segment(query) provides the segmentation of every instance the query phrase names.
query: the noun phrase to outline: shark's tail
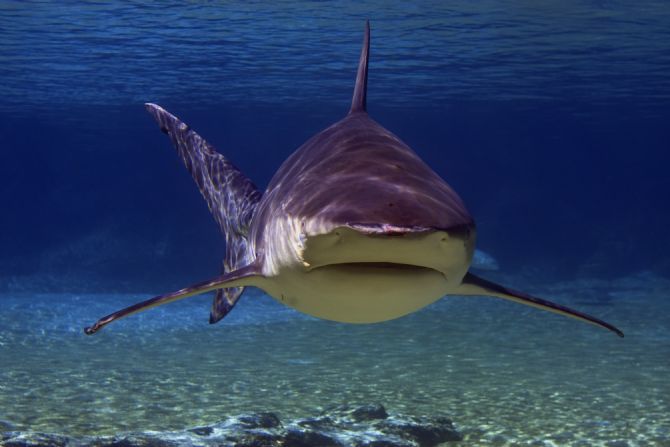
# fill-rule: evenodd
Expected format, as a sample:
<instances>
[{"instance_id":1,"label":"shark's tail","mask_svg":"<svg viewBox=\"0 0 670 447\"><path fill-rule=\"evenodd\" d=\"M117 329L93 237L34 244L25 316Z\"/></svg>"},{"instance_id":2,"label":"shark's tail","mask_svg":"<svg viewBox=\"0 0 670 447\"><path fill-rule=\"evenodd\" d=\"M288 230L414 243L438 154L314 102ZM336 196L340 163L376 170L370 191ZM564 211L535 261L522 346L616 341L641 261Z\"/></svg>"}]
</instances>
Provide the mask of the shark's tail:
<instances>
[{"instance_id":1,"label":"shark's tail","mask_svg":"<svg viewBox=\"0 0 670 447\"><path fill-rule=\"evenodd\" d=\"M256 206L262 195L253 183L212 146L195 132L190 127L158 105L147 103L146 108L159 124L161 130L169 136L177 151L196 183L226 240L226 251L223 267L224 274L238 269L253 262L248 245L248 229ZM215 323L224 317L233 307L245 287L236 287L217 290L210 316L210 323Z\"/></svg>"}]
</instances>

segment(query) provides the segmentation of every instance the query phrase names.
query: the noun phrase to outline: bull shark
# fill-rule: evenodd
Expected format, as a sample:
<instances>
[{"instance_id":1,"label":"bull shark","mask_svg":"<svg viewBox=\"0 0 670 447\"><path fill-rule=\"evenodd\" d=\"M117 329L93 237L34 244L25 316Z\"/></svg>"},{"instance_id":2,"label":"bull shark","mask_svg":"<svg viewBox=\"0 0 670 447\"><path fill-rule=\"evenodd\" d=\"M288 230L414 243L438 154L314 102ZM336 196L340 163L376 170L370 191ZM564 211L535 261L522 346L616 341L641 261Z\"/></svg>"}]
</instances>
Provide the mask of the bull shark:
<instances>
[{"instance_id":1,"label":"bull shark","mask_svg":"<svg viewBox=\"0 0 670 447\"><path fill-rule=\"evenodd\" d=\"M448 295L498 297L578 319L607 329L621 336L622 332L611 324L576 310L499 285L469 272L475 248L476 230L474 220L455 191L406 144L371 118L366 111L370 29L367 21L350 110L344 118L312 137L284 161L263 193L225 157L187 125L156 104L148 103L144 106L169 137L192 176L225 237L226 246L222 275L174 292L148 299L102 318L84 331L90 335L116 320L160 305L216 290L209 323L218 322L231 311L247 286L258 287L280 302L299 311L319 318L349 323L374 323L393 319L412 313Z\"/></svg>"}]
</instances>

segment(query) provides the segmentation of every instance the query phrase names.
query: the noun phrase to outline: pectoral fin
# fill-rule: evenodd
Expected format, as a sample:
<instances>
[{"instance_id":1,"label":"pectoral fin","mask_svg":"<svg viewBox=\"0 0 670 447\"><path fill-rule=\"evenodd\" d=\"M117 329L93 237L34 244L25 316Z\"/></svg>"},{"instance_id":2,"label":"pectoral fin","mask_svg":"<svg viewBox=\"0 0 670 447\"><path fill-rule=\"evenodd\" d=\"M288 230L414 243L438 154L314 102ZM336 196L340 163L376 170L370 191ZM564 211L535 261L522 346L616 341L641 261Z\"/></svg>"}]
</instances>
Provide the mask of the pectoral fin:
<instances>
[{"instance_id":1,"label":"pectoral fin","mask_svg":"<svg viewBox=\"0 0 670 447\"><path fill-rule=\"evenodd\" d=\"M89 335L93 334L108 324L121 318L165 304L182 299L219 289L233 287L257 285L262 276L259 269L256 265L252 264L229 273L227 273L213 279L202 282L174 292L158 296L133 305L102 318L93 325L84 329L84 332Z\"/></svg>"},{"instance_id":2,"label":"pectoral fin","mask_svg":"<svg viewBox=\"0 0 670 447\"><path fill-rule=\"evenodd\" d=\"M459 295L467 295L490 296L502 298L574 318L605 328L615 333L621 337L624 336L623 332L614 326L604 321L589 315L556 303L529 295L522 292L516 291L468 273L464 278L461 285L454 294Z\"/></svg>"}]
</instances>

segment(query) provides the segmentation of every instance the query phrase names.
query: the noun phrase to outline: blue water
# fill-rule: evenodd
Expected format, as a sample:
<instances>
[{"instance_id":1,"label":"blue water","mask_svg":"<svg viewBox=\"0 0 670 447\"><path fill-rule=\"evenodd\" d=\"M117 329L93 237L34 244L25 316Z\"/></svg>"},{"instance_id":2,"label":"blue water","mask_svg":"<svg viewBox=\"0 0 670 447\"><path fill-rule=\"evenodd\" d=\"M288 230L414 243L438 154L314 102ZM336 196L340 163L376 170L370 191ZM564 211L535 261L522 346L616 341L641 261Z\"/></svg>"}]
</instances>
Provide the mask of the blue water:
<instances>
[{"instance_id":1,"label":"blue water","mask_svg":"<svg viewBox=\"0 0 670 447\"><path fill-rule=\"evenodd\" d=\"M365 18L371 19L372 31L368 108L374 118L403 139L460 194L478 224L478 245L497 259L500 279L580 305L634 333L647 325L646 344L627 337L613 353L633 349L624 356L632 365L640 352L668 353L668 313L648 311L667 297L670 268L670 175L670 6L663 1L436 2L234 2L0 1L0 205L0 304L3 314L0 342L3 374L20 384L20 370L31 376L30 352L45 339L65 337L71 358L102 344L79 335L80 326L135 299L175 289L219 273L225 243L189 175L141 104L157 102L187 122L263 188L282 161L310 136L342 117L348 110ZM284 324L318 338L320 322L296 314L253 292L222 325L274 327ZM209 305L208 296L136 318L154 332L182 327L188 340L203 334ZM100 427L75 415L44 423L37 405L24 404L20 411L0 410L0 419L12 419L20 428L79 433L114 432L112 422ZM667 358L659 354L650 365L654 374L629 381L633 397L670 369ZM517 343L549 326L521 323L505 335ZM372 330L381 341L385 330L414 330L426 323L420 318ZM119 421L118 430L139 428L120 406L109 420ZM159 425L161 429L206 422L201 413ZM146 340L135 324L123 321L115 333ZM479 331L475 308L460 310L469 319L462 331ZM623 431L599 435L594 444L636 436ZM580 333L596 352L602 338L587 328ZM236 412L260 403L259 396L233 404ZM9 402L18 390L0 386L0 401ZM551 359L560 347L551 345L533 357ZM482 340L469 336L460 347L474 350ZM389 346L389 359L401 361L406 352ZM520 369L525 357L514 350L510 362ZM304 340L301 346L308 357L319 350ZM521 422L511 438L525 440ZM455 378L468 374L453 360ZM297 364L304 360L297 352L290 352ZM543 381L536 374L528 380L535 385ZM390 399L408 406L399 394ZM564 362L563 374L575 374ZM25 344L14 343L29 332ZM632 402L627 417L636 417ZM659 414L669 407L660 401Z\"/></svg>"}]
</instances>

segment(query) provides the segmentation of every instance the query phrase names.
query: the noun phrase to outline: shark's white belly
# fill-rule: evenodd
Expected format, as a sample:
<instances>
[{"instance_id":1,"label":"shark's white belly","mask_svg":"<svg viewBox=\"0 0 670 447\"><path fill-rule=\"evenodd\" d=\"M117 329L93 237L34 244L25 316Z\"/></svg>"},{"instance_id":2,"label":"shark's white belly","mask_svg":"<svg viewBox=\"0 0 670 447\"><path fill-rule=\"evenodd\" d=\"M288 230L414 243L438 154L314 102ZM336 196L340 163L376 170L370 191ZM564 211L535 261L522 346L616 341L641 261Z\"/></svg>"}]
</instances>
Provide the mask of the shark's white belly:
<instances>
[{"instance_id":1,"label":"shark's white belly","mask_svg":"<svg viewBox=\"0 0 670 447\"><path fill-rule=\"evenodd\" d=\"M350 264L331 265L309 271L300 270L286 271L270 281L264 287L269 294L282 303L310 315L324 319L350 323L373 323L397 318L418 310L439 299L450 291L450 284L442 273L428 268L388 264L356 263Z\"/></svg>"}]
</instances>

